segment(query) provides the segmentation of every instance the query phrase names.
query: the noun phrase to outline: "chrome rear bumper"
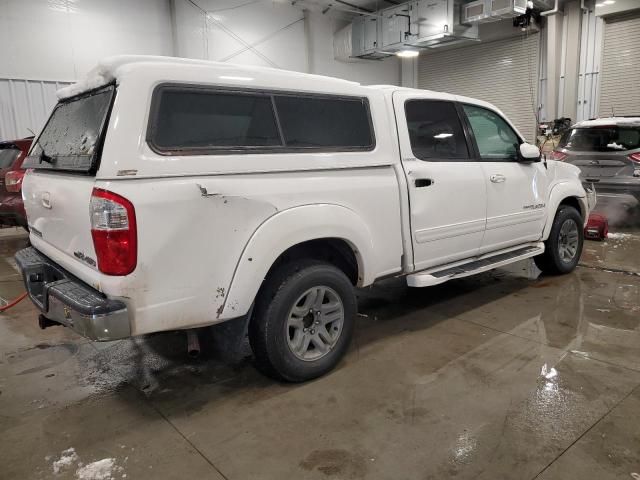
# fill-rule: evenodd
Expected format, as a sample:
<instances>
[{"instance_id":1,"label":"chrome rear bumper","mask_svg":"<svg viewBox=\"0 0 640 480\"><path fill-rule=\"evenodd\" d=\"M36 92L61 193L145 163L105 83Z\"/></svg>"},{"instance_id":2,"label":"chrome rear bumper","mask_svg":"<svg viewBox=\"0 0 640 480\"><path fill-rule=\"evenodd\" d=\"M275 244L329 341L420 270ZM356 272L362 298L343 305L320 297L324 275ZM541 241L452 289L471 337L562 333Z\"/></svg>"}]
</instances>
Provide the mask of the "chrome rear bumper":
<instances>
[{"instance_id":1,"label":"chrome rear bumper","mask_svg":"<svg viewBox=\"0 0 640 480\"><path fill-rule=\"evenodd\" d=\"M108 298L103 294L71 275L54 262L32 247L17 251L15 256L16 262L22 273L25 285L30 298L48 320L67 326L79 334L92 340L107 341L125 338L131 335L130 322L126 304L122 300Z\"/></svg>"}]
</instances>

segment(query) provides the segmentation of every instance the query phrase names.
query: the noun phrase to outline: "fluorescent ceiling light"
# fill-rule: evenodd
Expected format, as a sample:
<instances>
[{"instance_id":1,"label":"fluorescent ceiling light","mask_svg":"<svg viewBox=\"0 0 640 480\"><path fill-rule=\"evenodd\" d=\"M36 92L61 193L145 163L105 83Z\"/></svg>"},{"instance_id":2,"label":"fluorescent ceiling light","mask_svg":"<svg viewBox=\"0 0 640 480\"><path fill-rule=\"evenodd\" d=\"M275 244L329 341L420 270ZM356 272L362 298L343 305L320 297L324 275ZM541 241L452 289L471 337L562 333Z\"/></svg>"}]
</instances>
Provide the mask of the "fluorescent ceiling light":
<instances>
[{"instance_id":1,"label":"fluorescent ceiling light","mask_svg":"<svg viewBox=\"0 0 640 480\"><path fill-rule=\"evenodd\" d=\"M452 137L454 135L451 133L439 133L441 134L434 135L434 137L432 138L439 139L443 139Z\"/></svg>"},{"instance_id":2,"label":"fluorescent ceiling light","mask_svg":"<svg viewBox=\"0 0 640 480\"><path fill-rule=\"evenodd\" d=\"M396 55L403 58L413 58L419 56L419 51L415 50L403 50L396 52Z\"/></svg>"},{"instance_id":3,"label":"fluorescent ceiling light","mask_svg":"<svg viewBox=\"0 0 640 480\"><path fill-rule=\"evenodd\" d=\"M615 3L615 0L604 0L602 3L605 5L611 5Z\"/></svg>"}]
</instances>

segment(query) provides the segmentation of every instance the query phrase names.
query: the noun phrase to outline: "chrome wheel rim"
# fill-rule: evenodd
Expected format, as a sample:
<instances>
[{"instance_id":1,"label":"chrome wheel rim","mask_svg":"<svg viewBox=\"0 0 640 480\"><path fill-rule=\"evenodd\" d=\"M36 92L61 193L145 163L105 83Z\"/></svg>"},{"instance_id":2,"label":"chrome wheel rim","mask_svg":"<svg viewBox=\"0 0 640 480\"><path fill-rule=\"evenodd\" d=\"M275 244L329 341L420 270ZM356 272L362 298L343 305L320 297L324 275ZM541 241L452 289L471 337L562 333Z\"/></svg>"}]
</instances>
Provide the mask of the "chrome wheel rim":
<instances>
[{"instance_id":1,"label":"chrome wheel rim","mask_svg":"<svg viewBox=\"0 0 640 480\"><path fill-rule=\"evenodd\" d=\"M562 225L560 231L558 245L559 255L561 260L566 263L570 263L576 256L578 250L579 240L579 232L577 223L572 219L567 219Z\"/></svg>"},{"instance_id":2,"label":"chrome wheel rim","mask_svg":"<svg viewBox=\"0 0 640 480\"><path fill-rule=\"evenodd\" d=\"M334 290L326 286L315 286L305 291L294 304L289 313L286 326L287 343L292 353L298 358L305 361L315 361L327 355L335 346L342 332L344 321L344 308L341 298Z\"/></svg>"}]
</instances>

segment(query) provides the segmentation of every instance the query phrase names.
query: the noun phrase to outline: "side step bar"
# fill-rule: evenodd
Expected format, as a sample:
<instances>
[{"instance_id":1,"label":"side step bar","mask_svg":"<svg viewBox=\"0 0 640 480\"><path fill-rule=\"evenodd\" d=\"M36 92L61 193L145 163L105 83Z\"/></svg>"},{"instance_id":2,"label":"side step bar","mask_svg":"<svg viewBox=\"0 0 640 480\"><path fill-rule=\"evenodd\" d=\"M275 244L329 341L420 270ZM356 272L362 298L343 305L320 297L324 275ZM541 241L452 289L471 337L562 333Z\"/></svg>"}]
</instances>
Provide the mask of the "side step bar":
<instances>
[{"instance_id":1,"label":"side step bar","mask_svg":"<svg viewBox=\"0 0 640 480\"><path fill-rule=\"evenodd\" d=\"M500 267L517 261L533 257L543 253L545 249L543 242L534 245L530 245L501 253L494 253L484 256L476 258L471 261L464 263L451 264L415 273L407 276L407 284L411 287L425 287L439 284L455 278L460 278L476 274Z\"/></svg>"}]
</instances>

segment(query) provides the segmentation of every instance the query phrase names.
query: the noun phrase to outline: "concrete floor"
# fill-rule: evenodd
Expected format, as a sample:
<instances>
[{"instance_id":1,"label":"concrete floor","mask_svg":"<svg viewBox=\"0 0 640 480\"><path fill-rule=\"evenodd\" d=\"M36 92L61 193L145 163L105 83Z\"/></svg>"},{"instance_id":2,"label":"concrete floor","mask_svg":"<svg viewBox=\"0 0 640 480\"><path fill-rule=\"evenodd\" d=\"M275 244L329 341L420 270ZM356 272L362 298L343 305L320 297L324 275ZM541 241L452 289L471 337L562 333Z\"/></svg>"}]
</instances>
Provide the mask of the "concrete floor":
<instances>
[{"instance_id":1,"label":"concrete floor","mask_svg":"<svg viewBox=\"0 0 640 480\"><path fill-rule=\"evenodd\" d=\"M147 479L427 479L464 478L501 479L640 479L640 276L607 270L640 271L640 235L637 231L602 243L588 242L582 265L572 275L542 278L531 262L427 289L408 289L397 279L360 292L360 312L352 349L335 372L303 385L278 384L257 374L249 359L227 366L208 353L198 361L186 359L184 335L169 333L104 344L89 343L60 327L39 331L34 307L26 300L0 318L0 479ZM0 239L0 297L13 298L23 290L12 264L12 253L26 243L23 235Z\"/></svg>"}]
</instances>

